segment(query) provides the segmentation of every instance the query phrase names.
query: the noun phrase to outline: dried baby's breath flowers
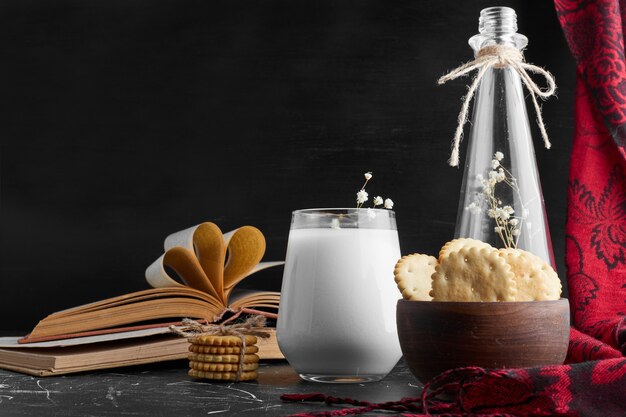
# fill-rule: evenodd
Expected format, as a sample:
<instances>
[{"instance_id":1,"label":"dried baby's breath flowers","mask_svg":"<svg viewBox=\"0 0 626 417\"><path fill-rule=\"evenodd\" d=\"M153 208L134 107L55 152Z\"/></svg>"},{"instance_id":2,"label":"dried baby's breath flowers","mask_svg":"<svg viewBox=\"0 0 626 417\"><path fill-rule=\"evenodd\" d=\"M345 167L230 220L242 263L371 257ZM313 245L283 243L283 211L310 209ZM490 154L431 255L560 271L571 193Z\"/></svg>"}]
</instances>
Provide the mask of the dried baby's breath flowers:
<instances>
[{"instance_id":1,"label":"dried baby's breath flowers","mask_svg":"<svg viewBox=\"0 0 626 417\"><path fill-rule=\"evenodd\" d=\"M373 176L372 172L366 172L364 175L365 181L363 185L360 190L356 194L356 208L363 208L363 204L368 200L369 196L368 192L364 190L366 186ZM380 196L376 196L372 201L372 208L376 208L381 206L387 209L393 209L394 202L389 198L384 199Z\"/></svg>"},{"instance_id":2,"label":"dried baby's breath flowers","mask_svg":"<svg viewBox=\"0 0 626 417\"><path fill-rule=\"evenodd\" d=\"M486 213L489 218L493 219L495 223L494 230L499 236L506 248L516 248L520 233L522 223L528 215L528 211L524 206L519 191L517 180L502 164L504 157L503 153L498 151L494 153L493 157L490 163L490 169L487 174L487 179L480 174L476 175L476 180L482 189L482 193L477 193L476 197L465 209L474 215L480 214L485 206ZM511 205L504 205L501 199L496 194L498 184L502 184L510 187L517 196L522 208L522 213L517 213Z\"/></svg>"}]
</instances>

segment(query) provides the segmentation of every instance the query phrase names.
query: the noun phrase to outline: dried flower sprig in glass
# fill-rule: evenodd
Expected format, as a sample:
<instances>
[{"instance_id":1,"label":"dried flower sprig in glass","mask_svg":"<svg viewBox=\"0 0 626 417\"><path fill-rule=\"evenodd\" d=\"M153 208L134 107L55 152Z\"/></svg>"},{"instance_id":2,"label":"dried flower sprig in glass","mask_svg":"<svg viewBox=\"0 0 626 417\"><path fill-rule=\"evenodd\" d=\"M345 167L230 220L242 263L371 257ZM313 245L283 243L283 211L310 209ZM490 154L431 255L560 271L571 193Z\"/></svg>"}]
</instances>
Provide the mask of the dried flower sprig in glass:
<instances>
[{"instance_id":1,"label":"dried flower sprig in glass","mask_svg":"<svg viewBox=\"0 0 626 417\"><path fill-rule=\"evenodd\" d=\"M477 193L475 200L465 208L473 214L477 214L481 212L486 205L487 216L495 221L494 230L499 236L506 248L516 248L518 241L522 224L528 213L521 199L516 178L501 164L504 158L503 153L498 151L494 154L488 174L488 178L484 178L483 175L477 175L476 179L482 189L482 193ZM498 197L496 192L498 184L502 184L510 187L517 196L523 209L521 213L516 213L511 205L503 205L502 199Z\"/></svg>"},{"instance_id":2,"label":"dried flower sprig in glass","mask_svg":"<svg viewBox=\"0 0 626 417\"><path fill-rule=\"evenodd\" d=\"M365 180L363 185L360 190L356 194L356 208L362 208L364 203L368 200L369 195L365 188L368 183L372 178L373 176L372 172L367 172L364 174ZM378 206L382 206L387 209L393 209L394 202L389 198L384 199L380 196L378 196L373 199L373 206L370 208L377 208Z\"/></svg>"}]
</instances>

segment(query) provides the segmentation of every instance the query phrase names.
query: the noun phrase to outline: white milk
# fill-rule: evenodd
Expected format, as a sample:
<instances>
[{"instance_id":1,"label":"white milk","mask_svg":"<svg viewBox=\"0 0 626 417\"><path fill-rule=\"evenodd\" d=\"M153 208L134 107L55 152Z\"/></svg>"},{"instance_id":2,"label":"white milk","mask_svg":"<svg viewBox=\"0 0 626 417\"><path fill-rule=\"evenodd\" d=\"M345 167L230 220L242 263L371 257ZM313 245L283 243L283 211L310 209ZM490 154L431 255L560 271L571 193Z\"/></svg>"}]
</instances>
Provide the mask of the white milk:
<instances>
[{"instance_id":1,"label":"white milk","mask_svg":"<svg viewBox=\"0 0 626 417\"><path fill-rule=\"evenodd\" d=\"M290 364L301 374L384 377L400 359L401 355L396 326L395 311L400 294L395 284L393 272L395 264L400 257L397 230L316 228L312 229L294 229L290 231L277 329L279 346Z\"/></svg>"}]
</instances>

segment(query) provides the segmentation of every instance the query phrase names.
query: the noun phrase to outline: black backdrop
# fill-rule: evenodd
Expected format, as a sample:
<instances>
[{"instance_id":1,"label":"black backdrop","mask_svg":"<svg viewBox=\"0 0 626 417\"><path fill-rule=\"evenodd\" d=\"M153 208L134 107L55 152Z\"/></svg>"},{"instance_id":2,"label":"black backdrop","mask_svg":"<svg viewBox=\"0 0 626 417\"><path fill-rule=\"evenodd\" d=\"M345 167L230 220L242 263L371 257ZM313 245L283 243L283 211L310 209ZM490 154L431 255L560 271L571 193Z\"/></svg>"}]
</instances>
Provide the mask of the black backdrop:
<instances>
[{"instance_id":1,"label":"black backdrop","mask_svg":"<svg viewBox=\"0 0 626 417\"><path fill-rule=\"evenodd\" d=\"M510 5L518 12L519 31L529 37L527 61L547 67L556 77L560 93L542 106L554 148L548 151L535 143L560 276L564 277L563 254L568 160L573 129L573 95L575 70L550 1L348 1L254 0L232 1L4 0L0 5L1 84L0 113L0 238L0 329L26 331L43 315L59 309L147 287L143 277L145 267L161 254L165 235L204 221L214 221L225 231L246 224L257 225L268 237L267 260L284 259L291 211L301 207L352 206L364 172L374 171L369 193L391 197L395 201L402 251L434 253L453 233L462 171L445 165L467 78L438 87L435 80L446 71L473 57L466 40L477 32L479 11L487 6ZM275 270L250 281L249 286L280 289L281 271Z\"/></svg>"}]
</instances>

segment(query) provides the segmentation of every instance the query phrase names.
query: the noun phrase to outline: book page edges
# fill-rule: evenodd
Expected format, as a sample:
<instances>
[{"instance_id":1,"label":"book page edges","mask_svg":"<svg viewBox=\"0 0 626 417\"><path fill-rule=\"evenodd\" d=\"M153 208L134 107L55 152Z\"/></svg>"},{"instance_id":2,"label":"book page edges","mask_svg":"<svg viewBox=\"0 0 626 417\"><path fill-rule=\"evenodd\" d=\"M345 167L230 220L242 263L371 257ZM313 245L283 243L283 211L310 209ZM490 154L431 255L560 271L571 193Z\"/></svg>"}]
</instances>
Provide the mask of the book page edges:
<instances>
[{"instance_id":1,"label":"book page edges","mask_svg":"<svg viewBox=\"0 0 626 417\"><path fill-rule=\"evenodd\" d=\"M71 333L41 337L32 337L30 334L26 336L18 338L13 343L12 338L0 338L0 348L21 346L22 347L41 347L70 346L114 340L119 340L137 337L141 337L170 333L170 326L178 327L183 325L182 321L177 322L159 323L144 325L139 325L124 327L119 327L89 331L77 333ZM206 320L198 320L201 324L207 324Z\"/></svg>"},{"instance_id":2,"label":"book page edges","mask_svg":"<svg viewBox=\"0 0 626 417\"><path fill-rule=\"evenodd\" d=\"M223 308L213 306L201 300L190 298L170 298L168 299L154 299L120 305L100 310L81 312L71 315L54 318L49 317L40 321L31 333L32 338L71 333L76 333L118 326L150 320L164 319L178 317L185 317L201 319L211 318L222 312Z\"/></svg>"},{"instance_id":3,"label":"book page edges","mask_svg":"<svg viewBox=\"0 0 626 417\"><path fill-rule=\"evenodd\" d=\"M59 375L63 374L159 362L180 359L185 359L188 355L188 341L184 338L173 338L152 342L140 340L132 346L125 346L117 349L111 346L99 348L95 345L87 344L82 352L63 354L53 354L60 349L52 349L47 353L45 348L40 347L37 352L28 352L29 348L14 349L7 347L0 348L0 368L11 370L37 376ZM259 348L258 354L262 360L284 359L276 341L276 333L274 328L268 328L269 338L259 338L257 344ZM0 342L5 338L0 338Z\"/></svg>"},{"instance_id":4,"label":"book page edges","mask_svg":"<svg viewBox=\"0 0 626 417\"><path fill-rule=\"evenodd\" d=\"M64 368L58 368L54 367L44 369L10 364L0 361L0 369L4 369L38 377L42 377L68 374L80 372L92 371L108 369L145 364L168 361L184 359L188 356L188 351L174 354L167 356L162 356L157 359L153 358L149 358L133 359L111 363L106 363L94 364L87 366Z\"/></svg>"}]
</instances>

